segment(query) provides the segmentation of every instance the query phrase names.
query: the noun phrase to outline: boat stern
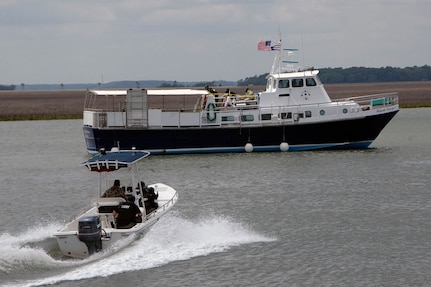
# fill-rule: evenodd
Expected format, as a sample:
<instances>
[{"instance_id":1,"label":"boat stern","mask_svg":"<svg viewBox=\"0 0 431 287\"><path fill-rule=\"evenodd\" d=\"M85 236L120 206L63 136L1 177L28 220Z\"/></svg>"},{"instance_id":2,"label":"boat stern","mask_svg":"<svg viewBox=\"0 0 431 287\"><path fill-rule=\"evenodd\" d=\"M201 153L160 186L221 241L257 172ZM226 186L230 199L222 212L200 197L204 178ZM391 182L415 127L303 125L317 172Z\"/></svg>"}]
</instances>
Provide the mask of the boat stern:
<instances>
[{"instance_id":1,"label":"boat stern","mask_svg":"<svg viewBox=\"0 0 431 287\"><path fill-rule=\"evenodd\" d=\"M87 248L86 244L79 239L77 232L73 231L74 232L58 232L53 235L57 238L57 242L61 252L64 256L83 259L88 257L90 255Z\"/></svg>"}]
</instances>

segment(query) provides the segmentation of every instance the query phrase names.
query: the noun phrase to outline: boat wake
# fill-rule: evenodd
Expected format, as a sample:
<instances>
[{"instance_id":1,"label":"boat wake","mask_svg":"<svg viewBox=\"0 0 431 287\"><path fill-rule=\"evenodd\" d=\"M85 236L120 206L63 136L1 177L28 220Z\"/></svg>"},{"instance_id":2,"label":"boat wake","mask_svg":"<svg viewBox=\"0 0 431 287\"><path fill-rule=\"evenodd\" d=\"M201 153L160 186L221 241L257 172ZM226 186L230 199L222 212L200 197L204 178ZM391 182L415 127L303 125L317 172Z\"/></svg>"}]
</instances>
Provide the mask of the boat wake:
<instances>
[{"instance_id":1,"label":"boat wake","mask_svg":"<svg viewBox=\"0 0 431 287\"><path fill-rule=\"evenodd\" d=\"M58 266L58 262L50 256L43 246L49 244L47 241L51 237L53 232L61 226L52 224L50 225L38 226L21 234L13 235L6 233L0 235L0 243L1 241L0 250L0 274L8 274L20 272L36 268Z\"/></svg>"},{"instance_id":2,"label":"boat wake","mask_svg":"<svg viewBox=\"0 0 431 287\"><path fill-rule=\"evenodd\" d=\"M215 216L194 221L182 218L178 213L173 212L161 219L162 223L155 224L142 239L123 243L128 245L120 252L112 253L108 257L106 253L113 250L100 253L85 260L73 259L66 260L53 257L51 251L35 243L52 241L51 248L56 245L51 234L61 225L39 228L17 236L3 235L0 238L4 244L0 247L0 278L4 282L0 286L37 286L54 284L65 281L72 281L98 277L105 277L121 273L152 268L164 265L174 261L183 260L218 252L223 252L235 246L257 242L270 242L276 239L260 235L253 231L248 227L232 219ZM23 273L34 273L33 279L28 278L21 280ZM120 249L125 246L116 246ZM42 279L34 279L41 276Z\"/></svg>"}]
</instances>

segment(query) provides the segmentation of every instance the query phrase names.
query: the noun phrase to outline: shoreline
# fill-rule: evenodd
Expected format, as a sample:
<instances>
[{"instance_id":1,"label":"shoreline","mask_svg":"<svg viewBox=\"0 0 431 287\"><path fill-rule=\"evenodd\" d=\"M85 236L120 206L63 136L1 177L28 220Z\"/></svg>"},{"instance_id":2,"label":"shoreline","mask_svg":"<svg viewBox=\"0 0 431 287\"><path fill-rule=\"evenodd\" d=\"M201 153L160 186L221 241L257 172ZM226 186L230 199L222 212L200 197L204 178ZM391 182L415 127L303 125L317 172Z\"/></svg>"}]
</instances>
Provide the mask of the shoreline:
<instances>
[{"instance_id":1,"label":"shoreline","mask_svg":"<svg viewBox=\"0 0 431 287\"><path fill-rule=\"evenodd\" d=\"M0 91L0 100L2 109L0 111L0 121L31 120L72 119L81 119L83 111L86 90L65 90L43 91L35 91L16 90L12 91ZM399 92L399 103L401 108L427 107L431 107L431 81L418 81L416 82L367 83L341 84L326 84L325 88L327 92L332 100L367 95L394 92ZM239 87L219 87L220 91L229 88L238 93L243 93L246 87ZM264 90L264 86L254 87L255 91L260 91Z\"/></svg>"}]
</instances>

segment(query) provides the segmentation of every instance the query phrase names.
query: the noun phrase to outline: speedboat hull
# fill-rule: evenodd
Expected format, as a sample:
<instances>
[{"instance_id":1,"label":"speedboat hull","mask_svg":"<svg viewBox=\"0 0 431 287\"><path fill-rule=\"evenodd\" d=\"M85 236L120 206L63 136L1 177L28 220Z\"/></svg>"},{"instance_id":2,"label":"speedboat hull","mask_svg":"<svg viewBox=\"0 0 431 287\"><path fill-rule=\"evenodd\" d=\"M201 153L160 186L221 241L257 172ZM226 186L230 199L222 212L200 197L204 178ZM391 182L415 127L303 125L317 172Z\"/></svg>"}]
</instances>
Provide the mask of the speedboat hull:
<instances>
[{"instance_id":1,"label":"speedboat hull","mask_svg":"<svg viewBox=\"0 0 431 287\"><path fill-rule=\"evenodd\" d=\"M158 208L145 216L144 217L142 223L137 223L132 228L126 229L119 229L115 228L115 220L110 210L121 202L123 198L105 198L95 199L92 203L92 207L72 220L54 234L62 255L67 257L80 258L86 258L98 252L106 252L108 254L124 247L124 243L139 239L144 233L172 208L178 199L178 194L171 186L159 183L149 186L154 188L158 194ZM100 239L92 241L83 240L80 232L79 223L88 218L96 218L101 230Z\"/></svg>"}]
</instances>

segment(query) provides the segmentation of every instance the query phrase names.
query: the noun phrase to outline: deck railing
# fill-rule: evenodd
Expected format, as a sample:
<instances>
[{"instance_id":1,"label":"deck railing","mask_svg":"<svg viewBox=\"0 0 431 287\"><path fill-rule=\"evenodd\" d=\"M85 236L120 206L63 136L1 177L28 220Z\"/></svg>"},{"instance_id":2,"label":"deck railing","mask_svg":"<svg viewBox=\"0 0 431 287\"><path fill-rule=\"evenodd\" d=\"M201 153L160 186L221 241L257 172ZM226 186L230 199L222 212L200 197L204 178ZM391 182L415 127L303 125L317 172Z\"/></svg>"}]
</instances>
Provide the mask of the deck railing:
<instances>
[{"instance_id":1,"label":"deck railing","mask_svg":"<svg viewBox=\"0 0 431 287\"><path fill-rule=\"evenodd\" d=\"M321 114L320 109L326 110L330 107L335 108L339 107L350 108L346 103L351 102L351 105L358 104L362 111L377 109L398 104L398 93L394 92L390 93L386 93L344 98L334 100L330 103L312 104L288 107L284 106L260 107L254 103L241 106L228 107L224 107L221 102L215 102L214 109L208 110L203 110L195 106L194 109L164 109L162 113L172 113L166 122L162 122L161 126L167 127L204 126L239 125L247 126L251 124L273 124L276 120L281 123L285 123L291 121L295 121L294 113L300 121L301 115L306 119L305 111L313 111L313 119L317 116L329 116L328 112ZM108 118L113 116L103 112L98 112L97 115L91 123L94 126L105 128L109 128L112 124L108 126ZM123 121L119 122L115 120L115 126L124 126ZM245 117L254 114L254 120L249 120ZM233 110L237 113L233 119L226 119L232 117ZM289 113L291 117L283 116ZM266 117L271 113L271 118ZM337 114L342 112L337 110ZM348 114L344 111L343 114Z\"/></svg>"},{"instance_id":2,"label":"deck railing","mask_svg":"<svg viewBox=\"0 0 431 287\"><path fill-rule=\"evenodd\" d=\"M176 202L178 198L178 192L176 192L173 197L160 207L150 213L146 215L147 220L151 218L156 216L157 211L159 211L161 207L163 212L164 211Z\"/></svg>"},{"instance_id":3,"label":"deck railing","mask_svg":"<svg viewBox=\"0 0 431 287\"><path fill-rule=\"evenodd\" d=\"M336 100L337 102L341 101L352 100L359 104L359 105L364 106L369 105L370 107L383 106L398 104L398 93L394 92L389 93L376 94L361 96L342 99Z\"/></svg>"}]
</instances>

